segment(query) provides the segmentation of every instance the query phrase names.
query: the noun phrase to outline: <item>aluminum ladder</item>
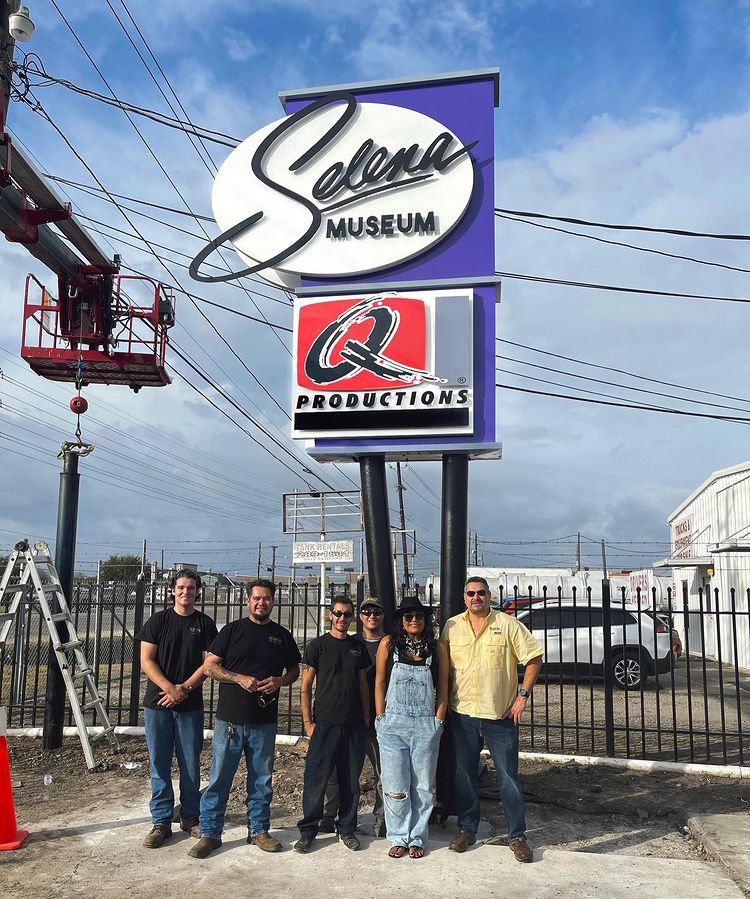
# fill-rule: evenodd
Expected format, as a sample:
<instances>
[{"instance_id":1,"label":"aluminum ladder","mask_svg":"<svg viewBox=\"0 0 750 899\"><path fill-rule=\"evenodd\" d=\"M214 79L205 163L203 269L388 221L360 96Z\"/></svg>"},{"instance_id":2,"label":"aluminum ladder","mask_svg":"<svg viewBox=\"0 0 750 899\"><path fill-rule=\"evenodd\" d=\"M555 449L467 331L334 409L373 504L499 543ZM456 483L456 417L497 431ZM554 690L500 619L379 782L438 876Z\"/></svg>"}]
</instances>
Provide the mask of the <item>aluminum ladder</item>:
<instances>
[{"instance_id":1,"label":"aluminum ladder","mask_svg":"<svg viewBox=\"0 0 750 899\"><path fill-rule=\"evenodd\" d=\"M105 738L114 749L120 749L116 734L109 720L90 667L83 650L83 643L79 638L55 567L47 543L38 540L31 549L26 539L16 544L0 581L0 605L6 595L14 595L7 612L0 613L0 647L4 646L30 581L33 586L35 597L34 604L45 622L62 675L71 709L79 735L87 766L90 771L96 770L97 766L92 743ZM90 710L94 711L103 730L90 736L84 716ZM21 568L14 578L14 571L18 562ZM83 698L83 705L78 695L79 683Z\"/></svg>"}]
</instances>

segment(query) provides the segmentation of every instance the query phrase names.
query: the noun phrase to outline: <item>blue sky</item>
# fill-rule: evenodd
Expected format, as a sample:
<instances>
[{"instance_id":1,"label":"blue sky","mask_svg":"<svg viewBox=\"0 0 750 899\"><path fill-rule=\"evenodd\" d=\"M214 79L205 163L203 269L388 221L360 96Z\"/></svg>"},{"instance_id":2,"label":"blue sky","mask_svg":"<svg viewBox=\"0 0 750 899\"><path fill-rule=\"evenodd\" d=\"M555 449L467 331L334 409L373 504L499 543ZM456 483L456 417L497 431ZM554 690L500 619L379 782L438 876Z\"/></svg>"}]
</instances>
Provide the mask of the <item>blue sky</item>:
<instances>
[{"instance_id":1,"label":"blue sky","mask_svg":"<svg viewBox=\"0 0 750 899\"><path fill-rule=\"evenodd\" d=\"M750 138L750 2L731 2L551 2L392 2L279 0L193 4L133 0L127 5L194 123L242 138L280 114L279 89L499 66L502 80L501 105L496 114L498 206L614 222L747 233L747 149ZM487 540L487 559L508 564L573 564L572 542L501 551L490 540L565 538L579 529L595 540L643 541L636 554L614 559L622 568L665 555L666 515L712 471L746 459L745 425L595 407L504 391L498 401L503 462L472 465L471 527ZM89 481L82 491L80 568L117 549L136 548L144 536L153 547L229 570L249 569L258 542L285 544L279 533L280 493L305 485L276 464L184 384L159 391L89 390L91 411L83 424L98 447L87 470L110 485ZM748 395L747 312L741 305L585 291L506 280L497 335L523 345L740 398ZM0 545L21 533L50 537L54 532L57 468L53 447L74 424L66 405L73 389L47 384L18 365L17 353L23 278L27 270L45 273L19 246L0 244L0 368L21 385L0 381L3 460ZM748 274L657 256L508 221L497 222L497 261L499 270L681 292L750 297ZM120 111L54 86L35 89L36 96L110 191L175 207L183 203ZM57 3L120 99L164 111L165 103L105 2ZM229 391L285 440L286 418L183 296L179 298L175 339ZM25 50L38 54L49 74L106 94L106 89L50 1L38 0L30 8L38 29ZM288 354L268 329L213 311L210 319L284 408L288 392ZM210 214L211 175L183 134L139 119L136 124L195 213ZM50 173L91 185L92 178L52 129L26 105L13 103L8 121L12 132ZM426 462L407 473L407 515L428 549L417 560L422 576L437 567L439 466ZM750 267L743 244L588 229L587 233L739 267ZM159 222L131 215L142 235L190 256L200 244L172 226L198 231L201 223L159 212ZM92 223L108 252L122 252L127 264L167 278L153 257L124 243L139 240ZM507 346L501 352L527 363L497 362L519 374L502 376L507 383L534 388L527 376L562 378L527 366L529 362L562 368L548 356ZM75 211L129 232L131 227L110 203L69 187ZM290 324L290 308L279 297L254 299L269 320ZM203 502L196 513L163 497L170 480ZM222 286L210 298L256 314L246 294ZM146 55L120 0L110 0L137 44ZM125 474L120 464L132 465L130 488L111 479ZM338 485L352 486L339 471L322 472ZM212 145L211 156L218 165L230 150ZM107 456L109 438L129 458ZM171 273L187 285L187 272L168 263ZM355 465L343 470L356 481Z\"/></svg>"}]
</instances>

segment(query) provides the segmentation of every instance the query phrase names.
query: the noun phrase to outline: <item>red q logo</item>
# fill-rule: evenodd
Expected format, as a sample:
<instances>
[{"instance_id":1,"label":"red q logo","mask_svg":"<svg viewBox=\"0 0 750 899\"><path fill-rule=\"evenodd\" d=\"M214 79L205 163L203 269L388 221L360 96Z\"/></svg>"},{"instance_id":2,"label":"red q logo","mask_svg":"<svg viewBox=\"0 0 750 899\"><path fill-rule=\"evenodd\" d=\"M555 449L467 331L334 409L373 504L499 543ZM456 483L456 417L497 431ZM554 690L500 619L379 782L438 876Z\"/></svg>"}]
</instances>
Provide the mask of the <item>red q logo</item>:
<instances>
[{"instance_id":1,"label":"red q logo","mask_svg":"<svg viewBox=\"0 0 750 899\"><path fill-rule=\"evenodd\" d=\"M308 304L300 309L297 336L297 379L299 387L320 391L388 389L400 384L407 386L438 379L426 370L426 325L425 304L420 300L398 297L371 297L364 299L332 300Z\"/></svg>"}]
</instances>

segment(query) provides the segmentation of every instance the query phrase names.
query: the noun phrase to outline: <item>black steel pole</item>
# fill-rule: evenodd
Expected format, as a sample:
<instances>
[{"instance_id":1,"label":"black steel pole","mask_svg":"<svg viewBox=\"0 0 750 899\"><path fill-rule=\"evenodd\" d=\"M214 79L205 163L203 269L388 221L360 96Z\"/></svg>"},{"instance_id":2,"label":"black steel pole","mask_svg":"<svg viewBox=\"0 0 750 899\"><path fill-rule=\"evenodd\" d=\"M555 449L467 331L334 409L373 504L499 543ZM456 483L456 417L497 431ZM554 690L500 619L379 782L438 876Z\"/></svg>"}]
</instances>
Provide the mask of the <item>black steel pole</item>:
<instances>
[{"instance_id":1,"label":"black steel pole","mask_svg":"<svg viewBox=\"0 0 750 899\"><path fill-rule=\"evenodd\" d=\"M606 755L610 757L615 757L614 706L611 637L611 604L610 583L608 579L603 579L602 584L603 651L604 701Z\"/></svg>"},{"instance_id":2,"label":"black steel pole","mask_svg":"<svg viewBox=\"0 0 750 899\"><path fill-rule=\"evenodd\" d=\"M140 651L141 641L134 639L133 644L133 654L131 676L128 722L128 726L137 726L140 703L140 686L141 674ZM133 633L138 634L143 626L145 599L145 575L143 571L138 577L136 582Z\"/></svg>"},{"instance_id":3,"label":"black steel pole","mask_svg":"<svg viewBox=\"0 0 750 899\"><path fill-rule=\"evenodd\" d=\"M383 603L384 613L384 629L389 631L392 618L396 606L395 585L391 554L391 538L385 460L384 456L366 456L360 458L360 472L370 594L376 596Z\"/></svg>"},{"instance_id":4,"label":"black steel pole","mask_svg":"<svg viewBox=\"0 0 750 899\"><path fill-rule=\"evenodd\" d=\"M60 476L55 555L55 564L63 591L70 608L72 602L79 489L78 454L65 449L63 457L63 469ZM50 640L45 697L45 708L43 728L43 750L50 751L61 749L65 709L65 688L62 675ZM50 608L53 614L60 611L56 598L51 596ZM63 641L68 638L68 634L62 634Z\"/></svg>"},{"instance_id":5,"label":"black steel pole","mask_svg":"<svg viewBox=\"0 0 750 899\"><path fill-rule=\"evenodd\" d=\"M440 572L440 596L441 622L445 622L449 616L458 614L465 610L463 598L463 590L466 578L468 541L467 537L468 515L468 470L469 460L467 454L445 454L442 460L442 506Z\"/></svg>"}]
</instances>

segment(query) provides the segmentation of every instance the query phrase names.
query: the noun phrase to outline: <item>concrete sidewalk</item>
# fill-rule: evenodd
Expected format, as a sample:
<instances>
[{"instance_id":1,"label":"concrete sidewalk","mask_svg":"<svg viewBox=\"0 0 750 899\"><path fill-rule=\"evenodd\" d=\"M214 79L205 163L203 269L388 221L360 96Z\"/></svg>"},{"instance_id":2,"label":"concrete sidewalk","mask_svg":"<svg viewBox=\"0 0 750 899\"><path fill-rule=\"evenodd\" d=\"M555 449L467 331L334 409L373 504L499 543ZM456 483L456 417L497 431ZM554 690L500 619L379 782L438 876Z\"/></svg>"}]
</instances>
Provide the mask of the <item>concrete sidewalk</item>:
<instances>
[{"instance_id":1,"label":"concrete sidewalk","mask_svg":"<svg viewBox=\"0 0 750 899\"><path fill-rule=\"evenodd\" d=\"M362 851L352 854L331 835L320 836L307 857L290 850L298 831L291 825L271 831L284 843L285 851L270 855L246 844L246 827L233 822L225 833L223 846L204 861L186 855L194 840L178 831L160 850L144 850L140 844L151 823L144 813L149 795L145 789L143 795L104 807L95 806L32 824L30 840L20 850L0 856L0 881L3 896L25 899L66 899L70 897L166 897L200 897L220 894L274 899L286 895L303 895L308 899L330 899L338 897L414 896L415 892L451 897L485 895L516 899L559 897L629 899L639 894L660 899L674 899L674 895L688 895L693 899L741 899L743 892L716 863L535 848L536 862L527 866L516 862L507 846L481 842L490 835L487 827L479 834L481 843L461 856L446 849L454 828L437 829L431 838L431 850L425 860L391 859L387 856L388 841L362 836Z\"/></svg>"},{"instance_id":2,"label":"concrete sidewalk","mask_svg":"<svg viewBox=\"0 0 750 899\"><path fill-rule=\"evenodd\" d=\"M688 827L693 835L702 842L705 847L727 870L736 882L742 886L746 892L750 895L750 812L746 813L718 814L691 817L688 821Z\"/></svg>"}]
</instances>

